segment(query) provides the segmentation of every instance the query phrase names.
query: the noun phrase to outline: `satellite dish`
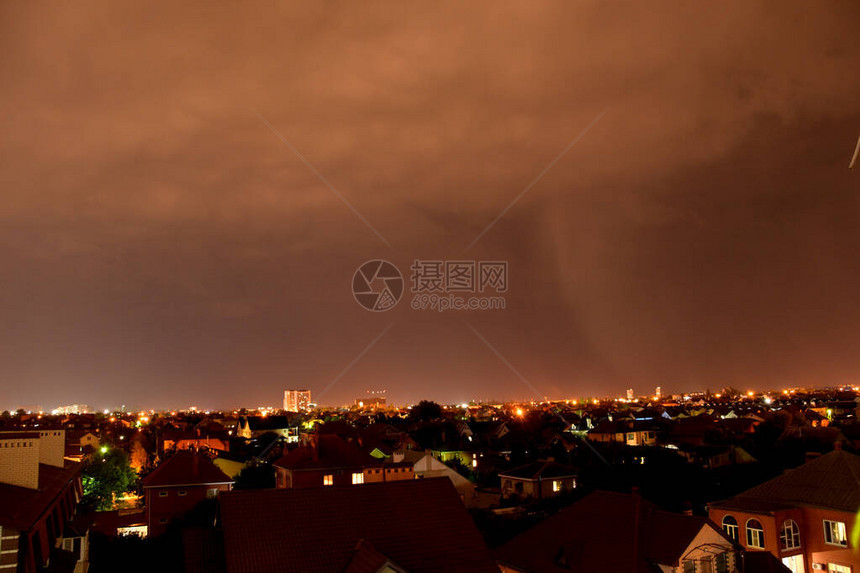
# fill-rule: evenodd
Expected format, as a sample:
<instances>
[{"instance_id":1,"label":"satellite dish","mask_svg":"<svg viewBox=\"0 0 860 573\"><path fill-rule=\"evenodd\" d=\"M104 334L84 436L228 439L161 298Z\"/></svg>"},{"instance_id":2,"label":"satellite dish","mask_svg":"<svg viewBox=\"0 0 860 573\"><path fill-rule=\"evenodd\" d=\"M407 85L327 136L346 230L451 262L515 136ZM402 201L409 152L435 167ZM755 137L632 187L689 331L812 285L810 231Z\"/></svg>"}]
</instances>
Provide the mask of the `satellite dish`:
<instances>
[{"instance_id":1,"label":"satellite dish","mask_svg":"<svg viewBox=\"0 0 860 573\"><path fill-rule=\"evenodd\" d=\"M859 135L858 139L854 152L852 159L849 165L849 169L853 169L853 168L857 162L858 158L859 155L860 157L860 137Z\"/></svg>"}]
</instances>

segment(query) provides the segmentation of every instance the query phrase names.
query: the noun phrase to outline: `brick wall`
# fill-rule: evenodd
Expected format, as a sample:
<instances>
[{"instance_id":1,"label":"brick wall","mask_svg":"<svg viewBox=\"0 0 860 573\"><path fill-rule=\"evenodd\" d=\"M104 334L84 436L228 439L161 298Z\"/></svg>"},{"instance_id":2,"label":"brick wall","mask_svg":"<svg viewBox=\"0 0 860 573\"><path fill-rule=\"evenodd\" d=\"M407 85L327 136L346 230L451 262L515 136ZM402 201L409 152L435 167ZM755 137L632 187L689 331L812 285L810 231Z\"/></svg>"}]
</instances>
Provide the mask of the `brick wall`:
<instances>
[{"instance_id":1,"label":"brick wall","mask_svg":"<svg viewBox=\"0 0 860 573\"><path fill-rule=\"evenodd\" d=\"M31 489L38 489L39 471L39 458L40 440L35 437L5 437L0 434L0 483L23 487Z\"/></svg>"},{"instance_id":2,"label":"brick wall","mask_svg":"<svg viewBox=\"0 0 860 573\"><path fill-rule=\"evenodd\" d=\"M64 467L65 439L65 430L47 430L39 432L39 463L61 468Z\"/></svg>"}]
</instances>

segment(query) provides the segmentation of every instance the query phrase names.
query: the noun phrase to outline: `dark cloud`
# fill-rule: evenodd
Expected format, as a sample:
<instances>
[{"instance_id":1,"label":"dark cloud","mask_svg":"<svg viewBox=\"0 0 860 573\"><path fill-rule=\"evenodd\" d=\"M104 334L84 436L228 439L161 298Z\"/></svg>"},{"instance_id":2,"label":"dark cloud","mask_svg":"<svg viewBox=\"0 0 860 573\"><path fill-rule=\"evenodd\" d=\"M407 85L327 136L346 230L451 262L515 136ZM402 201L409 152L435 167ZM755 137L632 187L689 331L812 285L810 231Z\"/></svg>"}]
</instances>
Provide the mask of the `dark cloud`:
<instances>
[{"instance_id":1,"label":"dark cloud","mask_svg":"<svg viewBox=\"0 0 860 573\"><path fill-rule=\"evenodd\" d=\"M142 407L276 403L281 389L298 386L322 390L393 320L396 324L326 396L340 403L369 387L387 387L395 400L531 397L530 390L463 323L467 319L540 393L560 397L642 390L660 384L670 391L856 381L859 326L857 174L846 170L859 127L860 6L848 0L823 6L801 3L736 2L718 5L666 3L528 2L503 4L337 3L267 6L92 3L48 6L9 4L0 8L0 190L0 259L4 268L0 297L0 404L89 402L96 406L132 403ZM603 110L604 117L466 254L479 259L505 259L512 267L506 311L437 314L400 307L379 316L360 309L348 291L354 269L369 258L388 258L406 272L413 258L454 259ZM255 108L395 247L391 251L256 117Z\"/></svg>"}]
</instances>

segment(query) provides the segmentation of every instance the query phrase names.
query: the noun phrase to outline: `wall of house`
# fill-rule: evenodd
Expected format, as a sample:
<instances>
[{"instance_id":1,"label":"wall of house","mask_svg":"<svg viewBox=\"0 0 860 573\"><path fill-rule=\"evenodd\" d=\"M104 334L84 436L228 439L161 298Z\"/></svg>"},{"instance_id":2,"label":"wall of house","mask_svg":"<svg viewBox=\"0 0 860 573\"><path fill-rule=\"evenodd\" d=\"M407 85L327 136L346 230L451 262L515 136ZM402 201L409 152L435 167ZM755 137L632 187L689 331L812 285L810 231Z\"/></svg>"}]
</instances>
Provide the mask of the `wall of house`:
<instances>
[{"instance_id":1,"label":"wall of house","mask_svg":"<svg viewBox=\"0 0 860 573\"><path fill-rule=\"evenodd\" d=\"M172 520L185 514L201 502L207 499L209 495L209 490L218 490L218 493L231 490L230 484L222 484L214 485L204 484L202 485L194 485L146 488L145 500L146 504L148 533L149 536L157 536L163 533Z\"/></svg>"},{"instance_id":2,"label":"wall of house","mask_svg":"<svg viewBox=\"0 0 860 573\"><path fill-rule=\"evenodd\" d=\"M851 546L851 534L855 521L855 516L851 513L815 508L794 508L767 514L759 514L722 508L711 508L709 517L718 527L722 527L722 520L725 515L732 515L739 523L739 543L750 552L756 550L747 547L746 530L747 519L756 519L761 522L764 532L765 549L779 559L799 554L803 555L805 571L812 571L812 563L826 564L831 563L849 566L860 572L860 552ZM848 547L827 544L824 535L824 520L836 521L845 523L848 540ZM800 534L800 548L783 551L780 546L780 533L783 523L788 519L792 519L797 523Z\"/></svg>"},{"instance_id":3,"label":"wall of house","mask_svg":"<svg viewBox=\"0 0 860 573\"><path fill-rule=\"evenodd\" d=\"M0 483L32 489L38 489L40 448L40 441L37 437L27 438L4 438L0 434Z\"/></svg>"},{"instance_id":4,"label":"wall of house","mask_svg":"<svg viewBox=\"0 0 860 573\"><path fill-rule=\"evenodd\" d=\"M65 440L65 430L46 430L44 431L39 431L39 463L46 464L55 467L64 468Z\"/></svg>"}]
</instances>

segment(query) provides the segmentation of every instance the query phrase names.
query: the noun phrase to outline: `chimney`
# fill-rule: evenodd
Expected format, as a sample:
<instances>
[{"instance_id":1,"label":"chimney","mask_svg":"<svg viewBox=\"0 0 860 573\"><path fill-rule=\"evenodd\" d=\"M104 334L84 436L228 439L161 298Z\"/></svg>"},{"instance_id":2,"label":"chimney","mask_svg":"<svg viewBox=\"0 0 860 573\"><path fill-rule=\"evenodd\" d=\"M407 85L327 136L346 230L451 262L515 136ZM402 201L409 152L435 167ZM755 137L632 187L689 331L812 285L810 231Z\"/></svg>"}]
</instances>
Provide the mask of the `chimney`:
<instances>
[{"instance_id":1,"label":"chimney","mask_svg":"<svg viewBox=\"0 0 860 573\"><path fill-rule=\"evenodd\" d=\"M65 430L44 430L39 432L39 462L48 465L60 468L64 468L65 442Z\"/></svg>"}]
</instances>

